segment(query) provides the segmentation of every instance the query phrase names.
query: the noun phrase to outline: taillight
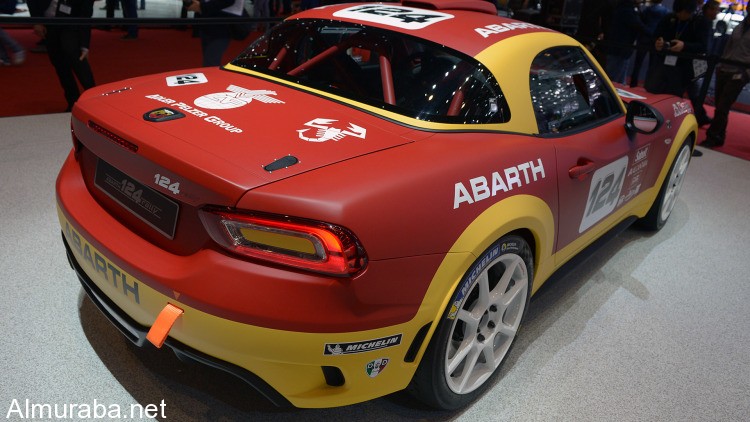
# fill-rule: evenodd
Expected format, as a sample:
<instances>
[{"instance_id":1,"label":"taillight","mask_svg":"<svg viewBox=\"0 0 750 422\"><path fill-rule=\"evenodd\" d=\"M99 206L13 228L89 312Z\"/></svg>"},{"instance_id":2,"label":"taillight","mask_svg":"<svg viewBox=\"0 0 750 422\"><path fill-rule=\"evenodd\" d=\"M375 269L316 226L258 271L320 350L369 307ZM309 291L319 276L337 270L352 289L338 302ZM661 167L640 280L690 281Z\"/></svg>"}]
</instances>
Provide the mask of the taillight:
<instances>
[{"instance_id":1,"label":"taillight","mask_svg":"<svg viewBox=\"0 0 750 422\"><path fill-rule=\"evenodd\" d=\"M343 227L318 221L258 213L244 213L208 208L201 211L201 218L213 240L226 249L239 255L316 272L339 276L353 276L365 267L367 260L364 250L354 235Z\"/></svg>"},{"instance_id":2,"label":"taillight","mask_svg":"<svg viewBox=\"0 0 750 422\"><path fill-rule=\"evenodd\" d=\"M73 146L73 150L76 160L78 160L78 154L80 151L82 147L82 145L80 141L77 137L74 130L73 125L71 119L71 128L70 126L71 134L71 138Z\"/></svg>"}]
</instances>

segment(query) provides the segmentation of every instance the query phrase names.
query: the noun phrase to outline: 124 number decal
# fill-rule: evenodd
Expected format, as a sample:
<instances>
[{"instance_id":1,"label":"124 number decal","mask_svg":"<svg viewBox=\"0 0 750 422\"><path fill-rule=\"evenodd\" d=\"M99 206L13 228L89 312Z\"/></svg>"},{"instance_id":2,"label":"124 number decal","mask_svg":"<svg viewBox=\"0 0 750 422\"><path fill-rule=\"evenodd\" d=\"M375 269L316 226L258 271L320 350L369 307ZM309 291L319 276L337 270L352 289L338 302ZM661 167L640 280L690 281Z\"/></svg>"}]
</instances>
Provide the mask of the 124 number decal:
<instances>
[{"instance_id":1,"label":"124 number decal","mask_svg":"<svg viewBox=\"0 0 750 422\"><path fill-rule=\"evenodd\" d=\"M176 195L180 193L180 182L172 182L168 177L158 174L154 175L155 184L167 189Z\"/></svg>"}]
</instances>

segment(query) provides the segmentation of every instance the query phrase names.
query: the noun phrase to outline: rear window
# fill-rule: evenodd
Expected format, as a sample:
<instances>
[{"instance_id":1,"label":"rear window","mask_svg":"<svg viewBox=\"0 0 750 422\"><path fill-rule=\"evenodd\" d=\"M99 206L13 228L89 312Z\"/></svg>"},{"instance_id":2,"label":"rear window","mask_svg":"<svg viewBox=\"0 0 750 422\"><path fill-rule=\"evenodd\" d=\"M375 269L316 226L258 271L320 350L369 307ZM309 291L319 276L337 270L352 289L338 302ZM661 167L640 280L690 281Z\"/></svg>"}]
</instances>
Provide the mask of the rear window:
<instances>
[{"instance_id":1,"label":"rear window","mask_svg":"<svg viewBox=\"0 0 750 422\"><path fill-rule=\"evenodd\" d=\"M507 122L510 118L508 106L497 82L489 71L473 58L440 45L408 35L361 25L324 20L294 20L283 22L250 45L232 64L391 111L425 121L474 124Z\"/></svg>"}]
</instances>

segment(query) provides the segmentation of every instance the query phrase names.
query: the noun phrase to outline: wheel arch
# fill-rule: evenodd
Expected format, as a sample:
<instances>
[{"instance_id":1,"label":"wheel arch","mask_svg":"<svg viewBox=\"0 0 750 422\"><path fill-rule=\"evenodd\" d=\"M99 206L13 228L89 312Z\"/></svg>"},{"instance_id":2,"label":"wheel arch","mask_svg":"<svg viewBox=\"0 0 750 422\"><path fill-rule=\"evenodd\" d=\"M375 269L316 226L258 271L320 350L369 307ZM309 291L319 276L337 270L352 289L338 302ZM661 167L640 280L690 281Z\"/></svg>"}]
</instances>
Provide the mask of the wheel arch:
<instances>
[{"instance_id":1,"label":"wheel arch","mask_svg":"<svg viewBox=\"0 0 750 422\"><path fill-rule=\"evenodd\" d=\"M691 114L683 119L672 140L670 148L661 170L652 188L649 188L646 200L641 202L639 206L633 210L633 215L639 218L643 218L648 212L656 201L662 186L673 163L676 159L680 149L684 143L689 143L692 152L696 146L698 130L697 121L694 116Z\"/></svg>"},{"instance_id":2,"label":"wheel arch","mask_svg":"<svg viewBox=\"0 0 750 422\"><path fill-rule=\"evenodd\" d=\"M423 318L423 324L431 324L424 338L414 361L418 365L421 361L447 309L454 292L471 266L482 253L504 236L513 235L522 237L529 245L533 253L534 280L532 284L532 294L551 273L555 226L552 210L544 200L535 196L527 195L518 195L505 199L489 207L468 225L453 245L434 275L416 318Z\"/></svg>"}]
</instances>

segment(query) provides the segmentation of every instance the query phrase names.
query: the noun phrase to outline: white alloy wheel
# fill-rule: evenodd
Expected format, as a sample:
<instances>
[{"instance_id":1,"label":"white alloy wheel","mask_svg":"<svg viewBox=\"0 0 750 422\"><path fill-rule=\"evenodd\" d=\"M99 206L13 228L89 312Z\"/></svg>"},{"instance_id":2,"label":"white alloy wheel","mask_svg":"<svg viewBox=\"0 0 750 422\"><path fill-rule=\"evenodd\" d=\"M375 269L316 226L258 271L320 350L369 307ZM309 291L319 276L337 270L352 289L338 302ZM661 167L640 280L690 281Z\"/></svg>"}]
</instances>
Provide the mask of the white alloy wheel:
<instances>
[{"instance_id":1,"label":"white alloy wheel","mask_svg":"<svg viewBox=\"0 0 750 422\"><path fill-rule=\"evenodd\" d=\"M470 393L482 385L493 374L508 352L518 330L527 302L529 281L526 264L520 255L509 253L498 257L483 269L469 290L461 307L457 312L451 328L451 336L447 346L444 365L447 384L454 393L461 394Z\"/></svg>"},{"instance_id":2,"label":"white alloy wheel","mask_svg":"<svg viewBox=\"0 0 750 422\"><path fill-rule=\"evenodd\" d=\"M450 294L449 302L430 341L409 388L409 392L428 405L441 409L457 409L470 403L481 395L499 375L501 364L508 355L529 304L534 268L534 257L532 249L523 237L516 235L505 235L482 252L466 271L454 290Z\"/></svg>"},{"instance_id":3,"label":"white alloy wheel","mask_svg":"<svg viewBox=\"0 0 750 422\"><path fill-rule=\"evenodd\" d=\"M685 177L690 160L691 152L689 147L683 147L680 152L668 177L666 189L663 196L659 217L661 221L666 221L670 215L674 207Z\"/></svg>"},{"instance_id":4,"label":"white alloy wheel","mask_svg":"<svg viewBox=\"0 0 750 422\"><path fill-rule=\"evenodd\" d=\"M679 194L683 184L691 158L692 151L691 146L691 139L686 139L682 144L675 159L671 164L669 171L659 190L659 192L647 214L638 223L644 228L648 230L659 230L663 227L673 211Z\"/></svg>"}]
</instances>

